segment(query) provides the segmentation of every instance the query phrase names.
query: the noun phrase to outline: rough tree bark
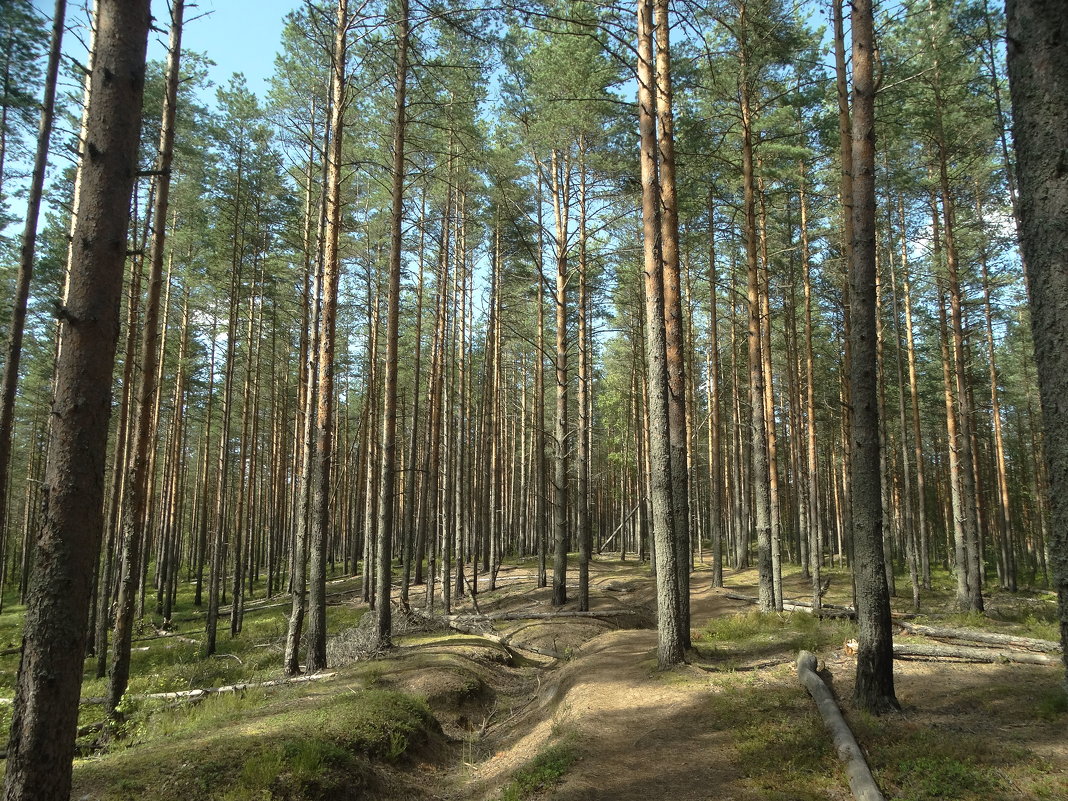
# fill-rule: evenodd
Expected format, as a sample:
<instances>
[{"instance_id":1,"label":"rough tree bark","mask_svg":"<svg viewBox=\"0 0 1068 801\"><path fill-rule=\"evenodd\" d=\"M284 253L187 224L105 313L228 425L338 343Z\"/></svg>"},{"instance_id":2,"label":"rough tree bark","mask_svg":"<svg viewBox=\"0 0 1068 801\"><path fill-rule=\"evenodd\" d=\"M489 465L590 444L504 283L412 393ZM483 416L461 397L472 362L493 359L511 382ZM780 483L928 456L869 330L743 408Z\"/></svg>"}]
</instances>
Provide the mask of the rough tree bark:
<instances>
[{"instance_id":1,"label":"rough tree bark","mask_svg":"<svg viewBox=\"0 0 1068 801\"><path fill-rule=\"evenodd\" d=\"M345 106L345 82L348 21L348 0L338 0L334 50L331 61L332 79L326 195L326 220L323 257L322 309L320 318L315 441L311 467L308 538L309 558L308 644L307 671L312 673L326 668L326 605L325 592L327 532L330 526L330 481L334 435L334 410L335 338L340 265L338 247L341 219L341 168L342 134Z\"/></svg>"},{"instance_id":2,"label":"rough tree bark","mask_svg":"<svg viewBox=\"0 0 1068 801\"><path fill-rule=\"evenodd\" d=\"M393 139L392 202L387 309L386 352L381 441L381 467L378 536L377 605L375 612L373 637L380 647L390 647L392 630L391 615L392 543L394 519L394 496L396 465L397 391L400 277L401 273L404 188L405 100L409 30L409 0L400 0L397 23L397 38L395 108Z\"/></svg>"},{"instance_id":3,"label":"rough tree bark","mask_svg":"<svg viewBox=\"0 0 1068 801\"><path fill-rule=\"evenodd\" d=\"M676 188L668 0L654 0L656 61L656 93L657 139L660 187L661 231L665 330L667 365L673 518L677 556L680 631L684 647L690 646L689 574L690 570L690 515L686 405L685 348L683 334L683 316L679 244L678 204Z\"/></svg>"},{"instance_id":4,"label":"rough tree bark","mask_svg":"<svg viewBox=\"0 0 1068 801\"><path fill-rule=\"evenodd\" d=\"M173 154L184 8L184 0L175 0L171 7L171 25L164 102L156 169L158 173L153 210L155 225L152 242L140 364L141 381L139 387L131 457L128 461L126 485L121 508L122 546L111 661L107 695L106 711L109 718L114 718L129 680L134 608L141 571L147 516L149 468L152 450L155 444L154 405L161 354L159 325L171 168Z\"/></svg>"},{"instance_id":5,"label":"rough tree bark","mask_svg":"<svg viewBox=\"0 0 1068 801\"><path fill-rule=\"evenodd\" d=\"M78 174L79 211L71 247L70 273L60 313L59 347L45 483L45 507L31 576L3 794L6 801L66 801L69 795L93 571L100 547L107 433L130 200L136 167L150 10L148 0L99 0L96 9L96 36L83 156Z\"/></svg>"},{"instance_id":6,"label":"rough tree bark","mask_svg":"<svg viewBox=\"0 0 1068 801\"><path fill-rule=\"evenodd\" d=\"M1045 448L1048 471L1051 517L1049 548L1058 599L1062 648L1068 683L1068 402L1068 250L1068 168L1068 19L1059 0L1007 0L1008 58L1020 192L1021 241L1029 282L1032 311L1032 328L1045 434Z\"/></svg>"},{"instance_id":7,"label":"rough tree bark","mask_svg":"<svg viewBox=\"0 0 1068 801\"><path fill-rule=\"evenodd\" d=\"M649 430L649 461L656 571L658 620L658 663L662 669L678 663L683 659L683 641L680 627L673 502L671 483L671 462L668 415L668 380L665 333L662 257L660 250L659 192L657 166L652 0L638 0L638 85L639 127L641 135L641 162L645 305L645 327Z\"/></svg>"},{"instance_id":8,"label":"rough tree bark","mask_svg":"<svg viewBox=\"0 0 1068 801\"><path fill-rule=\"evenodd\" d=\"M881 480L878 406L876 313L875 158L873 55L873 17L871 0L854 0L851 17L853 45L853 118L852 123L853 205L853 235L849 301L852 315L850 379L853 417L852 434L852 514L854 538L854 570L857 600L858 636L857 670L854 697L857 704L876 714L898 707L894 691L892 639L889 597L883 562Z\"/></svg>"}]
</instances>

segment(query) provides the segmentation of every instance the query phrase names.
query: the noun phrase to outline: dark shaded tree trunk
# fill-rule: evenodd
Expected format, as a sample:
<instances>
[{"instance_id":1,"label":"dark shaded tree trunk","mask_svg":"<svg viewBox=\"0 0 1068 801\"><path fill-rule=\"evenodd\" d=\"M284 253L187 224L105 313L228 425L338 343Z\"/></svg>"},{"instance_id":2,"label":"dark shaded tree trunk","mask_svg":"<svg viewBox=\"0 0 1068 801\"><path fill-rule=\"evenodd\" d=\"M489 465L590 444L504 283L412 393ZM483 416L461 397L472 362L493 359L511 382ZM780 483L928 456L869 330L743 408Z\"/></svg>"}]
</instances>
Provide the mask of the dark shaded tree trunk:
<instances>
[{"instance_id":1,"label":"dark shaded tree trunk","mask_svg":"<svg viewBox=\"0 0 1068 801\"><path fill-rule=\"evenodd\" d=\"M892 638L889 597L883 562L880 445L878 408L876 296L875 165L873 18L871 0L854 0L852 8L853 74L852 164L853 168L853 234L850 289L852 357L850 377L853 416L852 435L852 510L854 541L854 571L857 601L858 639L857 669L854 699L857 704L875 715L898 707L894 690Z\"/></svg>"},{"instance_id":2,"label":"dark shaded tree trunk","mask_svg":"<svg viewBox=\"0 0 1068 801\"><path fill-rule=\"evenodd\" d=\"M99 0L96 7L96 37L86 121L86 139L78 176L79 214L75 223L69 275L60 318L59 349L45 480L46 499L30 584L3 794L6 801L67 801L71 787L71 774L93 573L100 547L107 434L131 191L136 168L150 11L148 2Z\"/></svg>"},{"instance_id":3,"label":"dark shaded tree trunk","mask_svg":"<svg viewBox=\"0 0 1068 801\"><path fill-rule=\"evenodd\" d=\"M1058 600L1062 651L1068 677L1068 405L1063 401L1068 395L1068 271L1064 268L1068 253L1068 173L1064 161L1068 148L1068 19L1059 0L1007 0L1008 58L1020 192L1021 241L1029 282L1032 311L1032 328L1044 425L1051 517L1049 548Z\"/></svg>"}]
</instances>

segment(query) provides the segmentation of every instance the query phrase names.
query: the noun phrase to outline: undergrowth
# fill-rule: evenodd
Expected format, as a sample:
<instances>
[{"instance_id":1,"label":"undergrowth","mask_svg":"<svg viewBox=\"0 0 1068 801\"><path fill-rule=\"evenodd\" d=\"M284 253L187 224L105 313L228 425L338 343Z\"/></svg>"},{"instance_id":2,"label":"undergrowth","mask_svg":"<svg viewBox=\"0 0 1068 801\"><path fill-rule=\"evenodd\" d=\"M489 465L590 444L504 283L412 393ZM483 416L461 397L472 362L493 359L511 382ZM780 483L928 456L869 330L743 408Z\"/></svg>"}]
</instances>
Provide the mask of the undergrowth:
<instances>
[{"instance_id":1,"label":"undergrowth","mask_svg":"<svg viewBox=\"0 0 1068 801\"><path fill-rule=\"evenodd\" d=\"M354 799L375 780L371 762L396 762L414 751L433 745L441 737L439 728L424 702L411 696L391 691L336 687L310 705L294 690L269 699L262 692L222 696L145 718L128 741L137 747L122 747L98 757L75 763L76 784L101 801L118 801L128 796L152 795L194 801L230 801Z\"/></svg>"},{"instance_id":2,"label":"undergrowth","mask_svg":"<svg viewBox=\"0 0 1068 801\"><path fill-rule=\"evenodd\" d=\"M516 771L501 792L500 801L525 801L553 788L561 781L569 769L579 758L578 749L569 737L549 747L524 766Z\"/></svg>"}]
</instances>

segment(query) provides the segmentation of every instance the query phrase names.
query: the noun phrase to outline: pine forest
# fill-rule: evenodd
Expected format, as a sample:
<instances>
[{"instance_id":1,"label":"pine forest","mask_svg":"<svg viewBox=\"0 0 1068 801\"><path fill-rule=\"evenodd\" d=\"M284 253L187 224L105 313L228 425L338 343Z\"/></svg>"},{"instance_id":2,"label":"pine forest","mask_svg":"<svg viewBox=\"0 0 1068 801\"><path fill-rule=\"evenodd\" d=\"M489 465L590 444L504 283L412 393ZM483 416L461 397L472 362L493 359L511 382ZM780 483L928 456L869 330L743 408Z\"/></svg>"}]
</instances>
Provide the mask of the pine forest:
<instances>
[{"instance_id":1,"label":"pine forest","mask_svg":"<svg viewBox=\"0 0 1068 801\"><path fill-rule=\"evenodd\" d=\"M278 0L261 4L174 0L0 0L0 365L0 720L10 736L1 766L4 801L88 799L451 799L1066 799L1068 794L1068 14L1061 0L640 0L636 1ZM278 40L258 41L254 17L267 17Z\"/></svg>"}]
</instances>

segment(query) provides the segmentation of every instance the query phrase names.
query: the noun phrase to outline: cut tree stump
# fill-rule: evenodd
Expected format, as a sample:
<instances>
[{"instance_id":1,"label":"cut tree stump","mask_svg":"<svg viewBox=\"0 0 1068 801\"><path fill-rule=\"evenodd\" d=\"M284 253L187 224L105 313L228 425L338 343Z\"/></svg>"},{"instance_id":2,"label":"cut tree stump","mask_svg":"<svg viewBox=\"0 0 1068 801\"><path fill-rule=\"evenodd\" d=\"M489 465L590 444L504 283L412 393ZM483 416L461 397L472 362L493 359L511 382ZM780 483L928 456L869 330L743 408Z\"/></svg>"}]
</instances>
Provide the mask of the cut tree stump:
<instances>
[{"instance_id":1,"label":"cut tree stump","mask_svg":"<svg viewBox=\"0 0 1068 801\"><path fill-rule=\"evenodd\" d=\"M844 719L829 689L816 672L817 662L815 655L807 651L800 651L797 661L798 677L814 700L826 727L832 736L836 752L845 769L852 794L859 801L886 801L872 775L857 741Z\"/></svg>"}]
</instances>

